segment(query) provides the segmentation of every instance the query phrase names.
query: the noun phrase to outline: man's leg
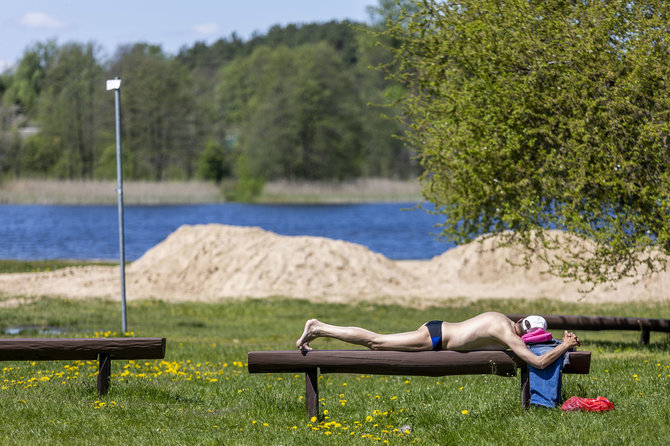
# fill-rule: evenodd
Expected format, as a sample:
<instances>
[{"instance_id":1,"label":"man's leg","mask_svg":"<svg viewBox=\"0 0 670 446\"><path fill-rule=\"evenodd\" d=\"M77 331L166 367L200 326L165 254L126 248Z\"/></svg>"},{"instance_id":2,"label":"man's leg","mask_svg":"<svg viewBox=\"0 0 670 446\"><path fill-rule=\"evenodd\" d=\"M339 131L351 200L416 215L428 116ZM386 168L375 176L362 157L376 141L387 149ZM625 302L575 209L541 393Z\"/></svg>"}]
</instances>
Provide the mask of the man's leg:
<instances>
[{"instance_id":1,"label":"man's leg","mask_svg":"<svg viewBox=\"0 0 670 446\"><path fill-rule=\"evenodd\" d=\"M373 350L423 351L432 349L432 342L427 328L423 326L414 331L410 332L391 334L379 334L366 329L355 327L345 327L332 325L321 322L315 319L307 320L303 334L296 343L299 348L309 350L309 342L319 337L331 337L348 343L365 346Z\"/></svg>"}]
</instances>

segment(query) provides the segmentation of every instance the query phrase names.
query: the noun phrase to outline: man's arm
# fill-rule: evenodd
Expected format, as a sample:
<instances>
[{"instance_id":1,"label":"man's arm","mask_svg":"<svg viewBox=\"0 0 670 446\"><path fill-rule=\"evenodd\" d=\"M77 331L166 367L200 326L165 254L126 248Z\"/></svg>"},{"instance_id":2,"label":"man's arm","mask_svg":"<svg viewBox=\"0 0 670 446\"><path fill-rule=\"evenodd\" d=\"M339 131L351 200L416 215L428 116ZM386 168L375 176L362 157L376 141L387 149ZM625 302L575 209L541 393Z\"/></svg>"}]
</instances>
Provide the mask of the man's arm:
<instances>
[{"instance_id":1,"label":"man's arm","mask_svg":"<svg viewBox=\"0 0 670 446\"><path fill-rule=\"evenodd\" d=\"M564 354L564 353L580 344L577 336L573 333L566 331L564 333L563 342L551 350L540 356L536 355L530 351L522 340L516 335L511 336L503 340L517 356L528 364L538 369L543 369L550 365Z\"/></svg>"}]
</instances>

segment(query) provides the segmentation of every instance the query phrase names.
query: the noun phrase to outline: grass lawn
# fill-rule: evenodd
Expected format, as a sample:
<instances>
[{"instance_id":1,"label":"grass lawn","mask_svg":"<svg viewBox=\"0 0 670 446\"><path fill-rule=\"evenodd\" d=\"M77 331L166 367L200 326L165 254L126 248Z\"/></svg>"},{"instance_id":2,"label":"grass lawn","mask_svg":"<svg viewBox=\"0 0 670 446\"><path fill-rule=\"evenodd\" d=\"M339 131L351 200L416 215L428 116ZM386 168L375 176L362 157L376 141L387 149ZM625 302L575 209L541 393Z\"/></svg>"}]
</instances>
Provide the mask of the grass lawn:
<instances>
[{"instance_id":1,"label":"grass lawn","mask_svg":"<svg viewBox=\"0 0 670 446\"><path fill-rule=\"evenodd\" d=\"M564 396L609 397L617 409L606 413L564 413L557 409L520 409L519 379L494 376L415 377L363 375L322 375L320 379L321 410L326 419L319 421L307 419L304 401L304 376L293 374L248 374L245 357L250 350L291 349L307 318L317 317L333 323L358 325L382 332L406 331L432 319L458 320L486 311L610 315L670 318L670 304L591 305L587 299L580 305L546 301L489 301L463 306L459 301L423 310L387 305L317 304L299 300L277 298L212 304L153 301L129 302L128 326L133 336L167 337L167 354L165 360L113 361L111 391L103 398L96 394L97 362L75 361L45 362L4 362L0 364L0 437L8 444L224 444L228 445L401 444L522 444L526 445L611 444L667 444L670 434L670 339L666 334L652 333L650 346L638 346L639 332L577 332L583 343L581 349L593 351L590 375L565 375L563 382ZM116 336L120 326L120 303L95 299L83 301L44 298L20 306L0 309L0 328L5 338L10 328L27 327L20 337L77 337ZM321 338L313 343L314 348L351 348L340 342ZM43 334L46 328L63 330L59 335ZM407 424L414 428L409 435L398 431Z\"/></svg>"}]
</instances>

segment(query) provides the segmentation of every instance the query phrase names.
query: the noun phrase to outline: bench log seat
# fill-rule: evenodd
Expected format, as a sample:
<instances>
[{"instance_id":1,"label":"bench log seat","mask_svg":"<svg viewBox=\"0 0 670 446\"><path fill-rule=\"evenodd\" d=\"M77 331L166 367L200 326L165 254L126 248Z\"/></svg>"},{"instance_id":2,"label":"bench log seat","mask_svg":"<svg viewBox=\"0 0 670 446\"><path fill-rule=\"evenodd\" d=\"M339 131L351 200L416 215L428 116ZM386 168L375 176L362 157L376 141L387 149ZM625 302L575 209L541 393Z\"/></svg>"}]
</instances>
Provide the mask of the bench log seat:
<instances>
[{"instance_id":1,"label":"bench log seat","mask_svg":"<svg viewBox=\"0 0 670 446\"><path fill-rule=\"evenodd\" d=\"M527 409L530 403L529 377L527 364L510 351L429 351L415 352L356 350L312 350L304 353L298 350L288 351L248 351L248 372L253 373L305 373L306 385L305 402L308 416L319 416L318 405L318 373L342 373L392 375L436 376L475 374L493 374L501 376L516 376L517 369L521 369L521 390L522 408ZM563 369L563 373L582 374L589 374L591 352L585 351L570 352L570 364Z\"/></svg>"},{"instance_id":2,"label":"bench log seat","mask_svg":"<svg viewBox=\"0 0 670 446\"><path fill-rule=\"evenodd\" d=\"M14 339L0 339L0 361L20 361L24 360L35 361L66 360L98 360L98 370L97 387L99 395L104 395L108 391L111 373L111 360L160 359L165 358L166 344L166 338L20 338Z\"/></svg>"},{"instance_id":3,"label":"bench log seat","mask_svg":"<svg viewBox=\"0 0 670 446\"><path fill-rule=\"evenodd\" d=\"M600 316L556 315L540 315L547 320L548 329L591 330L595 331L604 330L632 330L641 332L640 344L649 344L651 331L670 333L670 319L661 319L630 317ZM528 316L524 314L508 314L507 317L515 322L520 319ZM556 337L561 338L558 334Z\"/></svg>"}]
</instances>

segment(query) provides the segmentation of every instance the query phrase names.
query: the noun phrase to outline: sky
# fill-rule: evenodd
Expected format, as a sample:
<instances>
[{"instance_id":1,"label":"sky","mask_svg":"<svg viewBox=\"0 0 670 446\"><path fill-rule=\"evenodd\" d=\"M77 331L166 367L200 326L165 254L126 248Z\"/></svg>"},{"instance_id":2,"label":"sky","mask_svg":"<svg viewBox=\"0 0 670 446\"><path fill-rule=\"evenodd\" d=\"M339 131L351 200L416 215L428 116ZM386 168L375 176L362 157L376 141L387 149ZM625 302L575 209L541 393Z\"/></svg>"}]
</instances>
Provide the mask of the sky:
<instances>
[{"instance_id":1,"label":"sky","mask_svg":"<svg viewBox=\"0 0 670 446\"><path fill-rule=\"evenodd\" d=\"M230 37L234 31L242 40L247 40L255 33L264 34L272 25L280 25L322 22L346 19L357 22L369 22L367 7L378 5L375 0L163 0L3 0L0 6L0 72L18 63L27 47L53 39L60 45L72 42L85 43L94 42L103 48L103 57L111 57L119 45L143 42L160 45L167 54L176 54L183 46L190 46L198 41L211 43L221 38Z\"/></svg>"}]
</instances>

